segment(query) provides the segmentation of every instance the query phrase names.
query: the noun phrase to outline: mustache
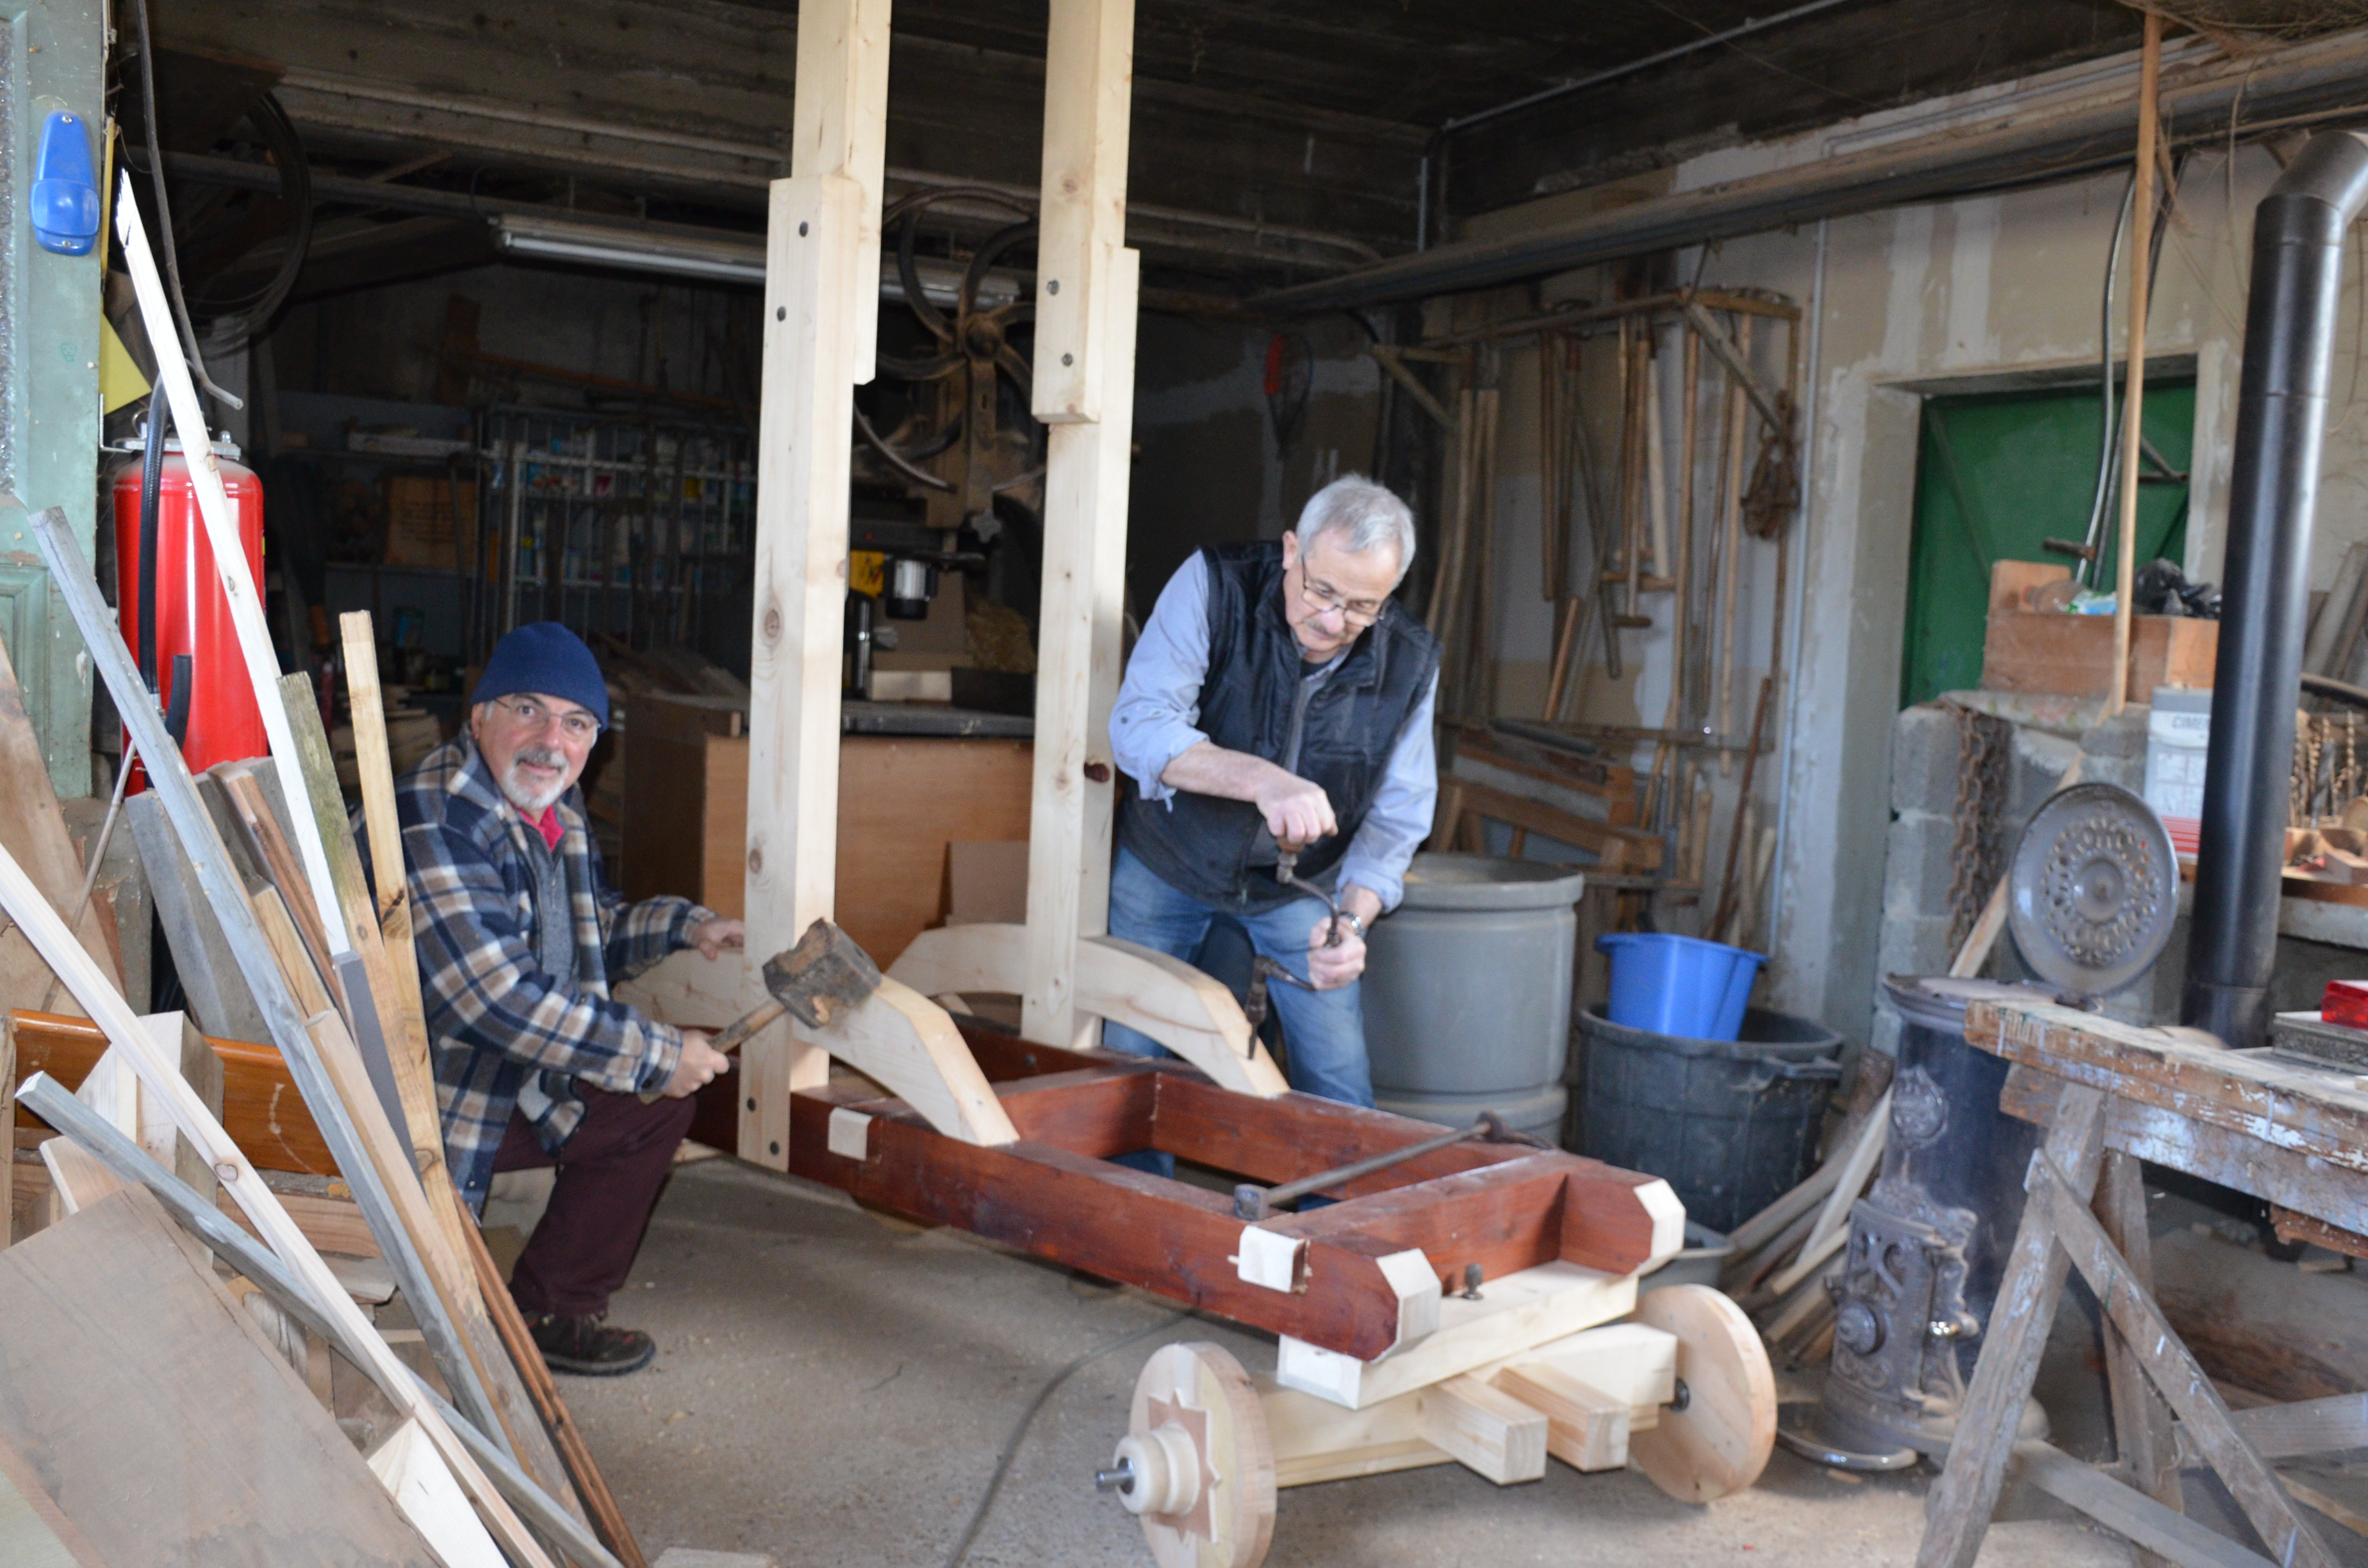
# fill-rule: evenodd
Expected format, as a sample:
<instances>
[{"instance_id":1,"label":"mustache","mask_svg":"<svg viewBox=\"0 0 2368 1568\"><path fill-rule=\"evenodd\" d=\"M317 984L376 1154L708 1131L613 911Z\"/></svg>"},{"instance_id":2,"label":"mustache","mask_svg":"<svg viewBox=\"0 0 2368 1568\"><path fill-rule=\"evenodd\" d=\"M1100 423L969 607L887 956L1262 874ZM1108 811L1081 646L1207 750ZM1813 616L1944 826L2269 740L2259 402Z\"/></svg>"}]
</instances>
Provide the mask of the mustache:
<instances>
[{"instance_id":1,"label":"mustache","mask_svg":"<svg viewBox=\"0 0 2368 1568\"><path fill-rule=\"evenodd\" d=\"M567 761L564 752L553 747L529 746L521 748L514 756L514 762L521 762L540 767L564 768Z\"/></svg>"}]
</instances>

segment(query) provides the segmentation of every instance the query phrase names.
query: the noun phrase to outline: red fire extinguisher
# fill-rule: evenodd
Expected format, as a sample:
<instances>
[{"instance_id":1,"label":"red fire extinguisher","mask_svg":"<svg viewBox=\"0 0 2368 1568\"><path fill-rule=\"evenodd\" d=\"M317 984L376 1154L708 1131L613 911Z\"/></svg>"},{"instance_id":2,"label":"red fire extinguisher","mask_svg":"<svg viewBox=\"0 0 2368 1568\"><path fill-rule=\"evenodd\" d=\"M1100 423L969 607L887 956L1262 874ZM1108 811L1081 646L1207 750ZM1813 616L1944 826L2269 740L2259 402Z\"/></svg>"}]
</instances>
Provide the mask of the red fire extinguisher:
<instances>
[{"instance_id":1,"label":"red fire extinguisher","mask_svg":"<svg viewBox=\"0 0 2368 1568\"><path fill-rule=\"evenodd\" d=\"M268 741L179 440L162 437L152 424L145 460L124 464L112 478L120 624L152 689L155 690L188 766L194 773L222 762L268 755ZM261 590L264 497L257 475L235 460L236 448L219 441L213 450L251 576ZM127 788L135 791L145 787L145 767L139 767Z\"/></svg>"}]
</instances>

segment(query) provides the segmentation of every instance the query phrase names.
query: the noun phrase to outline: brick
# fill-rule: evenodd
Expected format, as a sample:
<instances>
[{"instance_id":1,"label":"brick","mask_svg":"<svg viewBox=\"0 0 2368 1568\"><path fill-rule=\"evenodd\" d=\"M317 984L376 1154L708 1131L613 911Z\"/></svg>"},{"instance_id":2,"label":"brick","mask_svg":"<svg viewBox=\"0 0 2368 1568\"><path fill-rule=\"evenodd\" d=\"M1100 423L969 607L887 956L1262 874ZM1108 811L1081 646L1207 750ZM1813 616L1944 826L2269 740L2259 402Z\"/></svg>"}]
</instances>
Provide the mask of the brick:
<instances>
[{"instance_id":1,"label":"brick","mask_svg":"<svg viewBox=\"0 0 2368 1568\"><path fill-rule=\"evenodd\" d=\"M1902 710L1895 722L1892 752L1892 810L1896 812L1920 812L1945 814L1952 810L1956 797L1959 744L1956 717L1938 704L1921 704Z\"/></svg>"}]
</instances>

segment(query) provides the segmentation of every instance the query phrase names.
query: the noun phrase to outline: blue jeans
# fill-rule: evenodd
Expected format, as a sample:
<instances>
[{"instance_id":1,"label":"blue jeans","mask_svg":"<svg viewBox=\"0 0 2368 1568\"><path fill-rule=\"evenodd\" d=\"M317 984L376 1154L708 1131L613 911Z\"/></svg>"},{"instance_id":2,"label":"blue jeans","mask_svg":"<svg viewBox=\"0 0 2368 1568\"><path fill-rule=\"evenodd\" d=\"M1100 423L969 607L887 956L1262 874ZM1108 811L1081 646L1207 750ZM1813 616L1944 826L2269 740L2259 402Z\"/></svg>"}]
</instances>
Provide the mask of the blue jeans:
<instances>
[{"instance_id":1,"label":"blue jeans","mask_svg":"<svg viewBox=\"0 0 2368 1568\"><path fill-rule=\"evenodd\" d=\"M1295 1090L1369 1108L1373 1106L1358 983L1315 993L1281 982L1272 982L1268 995L1284 1031L1289 1078ZM1123 847L1118 851L1110 888L1110 935L1193 962L1219 911L1168 885ZM1247 932L1254 950L1306 978L1310 932L1326 913L1320 901L1304 897L1267 911L1230 915ZM1171 1055L1148 1037L1122 1025L1106 1021L1101 1043L1112 1051L1144 1056Z\"/></svg>"}]
</instances>

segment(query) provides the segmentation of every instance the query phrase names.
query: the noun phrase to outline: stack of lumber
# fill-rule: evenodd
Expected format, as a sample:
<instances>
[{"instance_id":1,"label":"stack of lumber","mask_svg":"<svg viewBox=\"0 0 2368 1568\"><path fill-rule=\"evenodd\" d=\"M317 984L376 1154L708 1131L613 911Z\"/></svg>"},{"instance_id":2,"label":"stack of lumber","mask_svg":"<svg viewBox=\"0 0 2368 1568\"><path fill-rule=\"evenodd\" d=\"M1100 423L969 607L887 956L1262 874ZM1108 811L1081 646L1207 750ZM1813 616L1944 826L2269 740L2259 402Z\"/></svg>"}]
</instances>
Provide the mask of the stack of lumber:
<instances>
[{"instance_id":1,"label":"stack of lumber","mask_svg":"<svg viewBox=\"0 0 2368 1568\"><path fill-rule=\"evenodd\" d=\"M28 1238L0 1256L0 1562L311 1563L324 1561L444 1562L448 1568L640 1568L643 1562L446 1172L403 880L369 889L308 677L257 683L279 752L191 777L150 706L130 723L154 785L132 814L185 975L198 976L212 944L208 1007L259 1025L249 1040L206 1039L183 1014L136 1015L105 948L67 923L83 882L44 781L11 777L28 805L0 835L0 903L17 947L0 1002L0 1117L37 1163L0 1159L0 1194ZM374 854L398 862L390 753L368 616L347 618L357 775ZM51 566L120 703L139 704L136 672L67 536L50 527ZM0 735L22 720L22 700L0 669ZM175 1235L176 1225L211 1250L227 1279Z\"/></svg>"},{"instance_id":2,"label":"stack of lumber","mask_svg":"<svg viewBox=\"0 0 2368 1568\"><path fill-rule=\"evenodd\" d=\"M1752 1318L1774 1354L1788 1357L1796 1366L1822 1362L1830 1353L1836 1312L1827 1281L1839 1277L1846 1259L1850 1208L1877 1176L1890 1125L1892 1059L1873 1051L1862 1056L1849 1107L1827 1147L1827 1155L1814 1174L1729 1234L1732 1250L1720 1284Z\"/></svg>"}]
</instances>

